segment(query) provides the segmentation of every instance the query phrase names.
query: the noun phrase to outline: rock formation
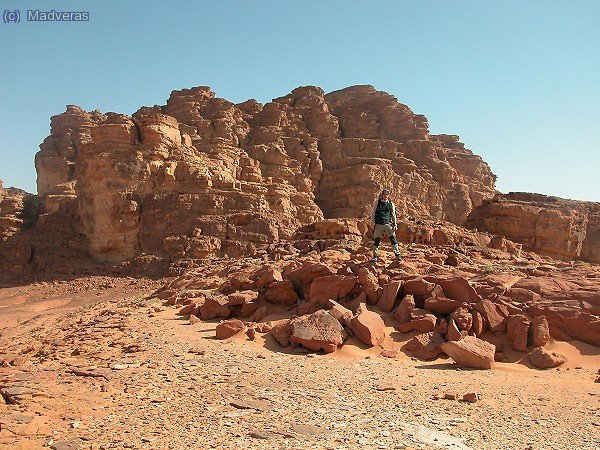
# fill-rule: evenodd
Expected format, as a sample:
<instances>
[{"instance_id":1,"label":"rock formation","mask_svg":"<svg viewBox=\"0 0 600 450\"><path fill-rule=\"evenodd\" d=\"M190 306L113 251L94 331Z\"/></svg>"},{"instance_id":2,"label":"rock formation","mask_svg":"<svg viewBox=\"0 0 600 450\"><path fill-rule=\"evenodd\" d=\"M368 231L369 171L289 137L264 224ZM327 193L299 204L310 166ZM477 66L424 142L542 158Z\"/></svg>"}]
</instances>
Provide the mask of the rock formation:
<instances>
[{"instance_id":1,"label":"rock formation","mask_svg":"<svg viewBox=\"0 0 600 450\"><path fill-rule=\"evenodd\" d=\"M600 203L575 201L537 194L523 193L510 193L506 195L497 195L492 199L484 201L482 205L472 211L466 222L466 226L503 236L512 241L522 244L523 248L565 259L580 259L592 262L600 262Z\"/></svg>"},{"instance_id":2,"label":"rock formation","mask_svg":"<svg viewBox=\"0 0 600 450\"><path fill-rule=\"evenodd\" d=\"M13 188L4 188L2 180L0 180L0 253L2 256L0 259L0 270L17 273L21 271L25 265L29 262L32 256L32 248L31 243L20 237L25 233L35 224L38 205L36 197L19 189Z\"/></svg>"},{"instance_id":3,"label":"rock formation","mask_svg":"<svg viewBox=\"0 0 600 450\"><path fill-rule=\"evenodd\" d=\"M301 87L264 105L252 100L237 104L218 98L207 86L172 92L165 106L143 107L131 116L113 113L87 112L75 106L68 106L66 112L52 118L50 135L44 140L36 157L38 188L44 221L59 213L72 242L83 239L78 249L89 252L96 261L116 263L146 254L167 262L216 255L238 256L290 237L298 227L329 217L366 217L375 194L383 186L391 187L400 213L446 220L461 224L472 209L495 194L495 177L485 162L464 147L454 135L429 135L426 117L415 114L390 95L368 86L355 86L327 94L317 87Z\"/></svg>"}]
</instances>

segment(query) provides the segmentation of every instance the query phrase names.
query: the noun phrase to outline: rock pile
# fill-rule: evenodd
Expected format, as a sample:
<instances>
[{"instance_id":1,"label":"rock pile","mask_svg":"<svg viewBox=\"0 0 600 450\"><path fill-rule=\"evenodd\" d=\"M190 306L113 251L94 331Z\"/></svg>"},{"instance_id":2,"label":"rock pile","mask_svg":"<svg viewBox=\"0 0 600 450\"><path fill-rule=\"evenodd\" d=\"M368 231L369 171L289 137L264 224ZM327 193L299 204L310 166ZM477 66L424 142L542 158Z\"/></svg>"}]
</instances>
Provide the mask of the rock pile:
<instances>
[{"instance_id":1,"label":"rock pile","mask_svg":"<svg viewBox=\"0 0 600 450\"><path fill-rule=\"evenodd\" d=\"M267 333L283 347L298 346L314 351L334 352L350 337L366 347L381 346L391 358L397 349L394 345L393 333L403 337L394 342L405 342L401 349L414 357L426 360L448 355L460 365L477 368L491 368L495 361L502 361L506 358L504 346L496 347L492 342L504 341L511 351L524 352L535 348L528 359L536 366L545 368L560 365L560 355L553 355L542 348L554 337L561 338L569 335L600 347L598 336L600 322L597 316L572 307L558 317L572 316L573 322L557 320L546 300L525 286L543 277L522 276L518 273L472 274L448 266L428 265L441 268L437 273L417 274L395 262L384 268L371 265L364 253L352 257L346 251L329 249L320 253L314 251L309 255L287 254L277 261L241 259L217 270L207 268L192 271L167 283L156 295L171 305L180 305L180 315L196 316L203 320L227 319L217 327L217 337L229 337L245 330L253 340L256 333Z\"/></svg>"}]
</instances>

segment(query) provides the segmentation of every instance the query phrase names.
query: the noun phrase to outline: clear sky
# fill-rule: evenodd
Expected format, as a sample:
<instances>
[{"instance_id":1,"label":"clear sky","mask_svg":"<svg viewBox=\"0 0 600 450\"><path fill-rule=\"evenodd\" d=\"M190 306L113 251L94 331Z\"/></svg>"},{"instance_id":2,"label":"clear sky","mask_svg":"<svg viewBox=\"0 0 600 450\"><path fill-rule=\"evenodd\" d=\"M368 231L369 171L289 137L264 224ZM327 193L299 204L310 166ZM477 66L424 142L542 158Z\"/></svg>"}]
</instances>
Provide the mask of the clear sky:
<instances>
[{"instance_id":1,"label":"clear sky","mask_svg":"<svg viewBox=\"0 0 600 450\"><path fill-rule=\"evenodd\" d=\"M21 23L0 23L0 177L7 184L35 192L34 154L49 131L49 118L64 111L66 104L76 104L88 110L114 111L130 114L143 105L164 104L172 90L209 84L219 96L237 102L252 98L265 102L286 94L299 85L317 85L329 91L357 84L369 84L391 93L417 113L427 115L432 133L458 134L467 147L484 158L498 177L497 187L501 192L528 191L576 199L600 201L600 0L489 0L434 1L430 0L319 0L119 1L0 0L1 10L21 11ZM71 23L26 22L26 9L90 12L89 22Z\"/></svg>"}]
</instances>

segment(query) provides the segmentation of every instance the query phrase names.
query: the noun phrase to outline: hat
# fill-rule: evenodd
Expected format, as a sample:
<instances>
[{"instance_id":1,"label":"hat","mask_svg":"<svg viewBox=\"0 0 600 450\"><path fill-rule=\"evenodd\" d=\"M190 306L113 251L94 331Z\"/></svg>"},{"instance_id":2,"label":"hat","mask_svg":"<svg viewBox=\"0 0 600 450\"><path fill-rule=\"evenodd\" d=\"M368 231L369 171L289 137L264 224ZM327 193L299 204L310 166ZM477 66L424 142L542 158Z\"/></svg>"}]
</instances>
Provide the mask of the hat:
<instances>
[{"instance_id":1,"label":"hat","mask_svg":"<svg viewBox=\"0 0 600 450\"><path fill-rule=\"evenodd\" d=\"M390 194L390 190L386 188L382 190L382 194Z\"/></svg>"}]
</instances>

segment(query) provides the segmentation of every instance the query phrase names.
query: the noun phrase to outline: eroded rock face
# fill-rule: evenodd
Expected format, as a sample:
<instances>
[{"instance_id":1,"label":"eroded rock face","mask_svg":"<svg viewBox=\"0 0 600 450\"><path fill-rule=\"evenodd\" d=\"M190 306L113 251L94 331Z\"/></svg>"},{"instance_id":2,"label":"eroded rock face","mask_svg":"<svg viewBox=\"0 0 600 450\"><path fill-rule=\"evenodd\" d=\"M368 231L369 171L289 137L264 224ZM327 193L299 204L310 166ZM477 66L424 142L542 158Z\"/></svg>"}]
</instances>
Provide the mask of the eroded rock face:
<instances>
[{"instance_id":1,"label":"eroded rock face","mask_svg":"<svg viewBox=\"0 0 600 450\"><path fill-rule=\"evenodd\" d=\"M356 86L326 94L318 86L297 88L289 94L264 105L251 100L238 105L217 97L207 86L174 91L164 106L144 107L131 116L113 113L87 112L76 106L68 106L66 112L51 119L51 133L41 145L36 160L39 193L45 214L61 214L61 221L71 220L72 235L85 237L85 249L99 262L120 262L146 253L166 261L204 258L209 255L239 256L290 237L299 227L329 217L367 217L374 195L383 186L390 186L400 214L423 215L461 224L472 209L495 194L494 177L486 163L463 147L456 136L429 135L426 117L415 114L392 96L368 86ZM347 236L360 236L365 232L348 226Z\"/></svg>"},{"instance_id":2,"label":"eroded rock face","mask_svg":"<svg viewBox=\"0 0 600 450\"><path fill-rule=\"evenodd\" d=\"M522 193L512 193L505 195L499 195L485 202L471 212L465 226L504 236L514 242L522 244L523 248L536 252L566 259L578 259L594 262L600 262L600 203L568 200L538 194Z\"/></svg>"},{"instance_id":3,"label":"eroded rock face","mask_svg":"<svg viewBox=\"0 0 600 450\"><path fill-rule=\"evenodd\" d=\"M35 196L19 189L13 188L4 188L2 180L0 180L0 256L0 270L12 273L18 273L22 271L24 265L28 264L31 259L33 250L29 237L28 230L34 225L37 218L39 203Z\"/></svg>"}]
</instances>

